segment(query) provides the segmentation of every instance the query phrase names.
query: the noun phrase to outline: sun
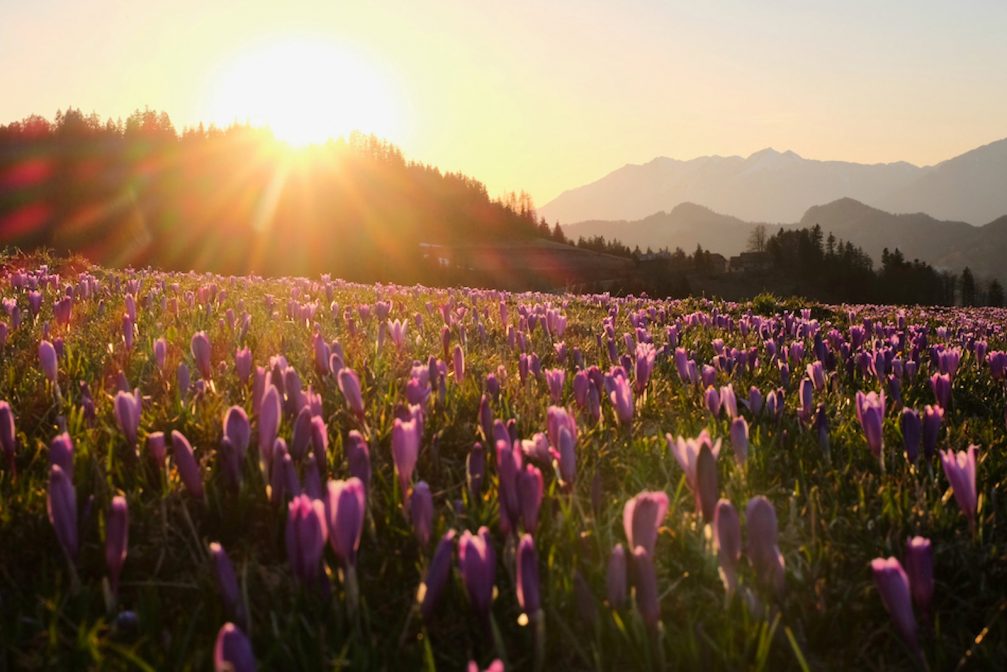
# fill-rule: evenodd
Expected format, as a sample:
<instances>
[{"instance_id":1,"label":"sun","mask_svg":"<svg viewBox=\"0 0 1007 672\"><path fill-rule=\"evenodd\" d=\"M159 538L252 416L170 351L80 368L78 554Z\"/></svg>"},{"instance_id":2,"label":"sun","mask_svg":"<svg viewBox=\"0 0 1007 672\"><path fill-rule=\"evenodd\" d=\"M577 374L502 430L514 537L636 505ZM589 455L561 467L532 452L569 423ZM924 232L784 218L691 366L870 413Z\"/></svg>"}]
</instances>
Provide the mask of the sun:
<instances>
[{"instance_id":1,"label":"sun","mask_svg":"<svg viewBox=\"0 0 1007 672\"><path fill-rule=\"evenodd\" d=\"M321 142L359 131L394 140L399 137L398 106L395 94L382 73L360 55L337 43L320 40L290 40L264 45L245 51L221 67L213 79L209 93L209 119L220 126L237 122L269 127L278 139L297 147Z\"/></svg>"}]
</instances>

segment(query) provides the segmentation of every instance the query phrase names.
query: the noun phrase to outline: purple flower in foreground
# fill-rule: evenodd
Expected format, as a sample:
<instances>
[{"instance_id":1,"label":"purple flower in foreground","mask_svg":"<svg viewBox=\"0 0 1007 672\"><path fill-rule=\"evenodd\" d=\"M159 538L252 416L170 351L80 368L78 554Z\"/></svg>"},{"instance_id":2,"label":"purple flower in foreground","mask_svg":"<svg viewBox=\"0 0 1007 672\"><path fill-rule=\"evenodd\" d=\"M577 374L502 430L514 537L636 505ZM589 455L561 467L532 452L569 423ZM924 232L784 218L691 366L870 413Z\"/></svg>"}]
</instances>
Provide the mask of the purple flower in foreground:
<instances>
[{"instance_id":1,"label":"purple flower in foreground","mask_svg":"<svg viewBox=\"0 0 1007 672\"><path fill-rule=\"evenodd\" d=\"M326 516L325 506L321 500L312 500L304 495L297 495L288 505L288 517L285 533L285 541L288 560L296 577L306 583L314 582L318 578L327 535Z\"/></svg>"},{"instance_id":2,"label":"purple flower in foreground","mask_svg":"<svg viewBox=\"0 0 1007 672\"><path fill-rule=\"evenodd\" d=\"M922 424L919 416L916 411L910 408L904 408L900 417L900 423L902 431L904 448L907 458L911 463L915 463L919 456L920 446L922 434Z\"/></svg>"},{"instance_id":3,"label":"purple flower in foreground","mask_svg":"<svg viewBox=\"0 0 1007 672\"><path fill-rule=\"evenodd\" d=\"M213 541L209 546L209 551L213 566L215 578L219 591L227 609L240 620L243 620L243 611L241 594L233 565L227 553L219 543Z\"/></svg>"},{"instance_id":4,"label":"purple flower in foreground","mask_svg":"<svg viewBox=\"0 0 1007 672\"><path fill-rule=\"evenodd\" d=\"M77 512L76 493L71 479L58 464L53 464L50 469L50 475L47 499L47 506L48 516L58 540L68 557L72 560L76 559L78 547Z\"/></svg>"},{"instance_id":5,"label":"purple flower in foreground","mask_svg":"<svg viewBox=\"0 0 1007 672\"><path fill-rule=\"evenodd\" d=\"M404 498L412 481L412 476L418 459L420 444L420 440L418 423L416 418L405 422L396 417L393 424L391 439L391 449L396 472Z\"/></svg>"},{"instance_id":6,"label":"purple flower in foreground","mask_svg":"<svg viewBox=\"0 0 1007 672\"><path fill-rule=\"evenodd\" d=\"M409 498L408 511L415 536L422 547L426 547L429 543L432 532L434 511L432 497L429 487L425 481L421 481L416 484Z\"/></svg>"},{"instance_id":7,"label":"purple flower in foreground","mask_svg":"<svg viewBox=\"0 0 1007 672\"><path fill-rule=\"evenodd\" d=\"M177 430L173 430L171 435L173 454L176 466L182 481L190 495L198 499L202 499L204 492L201 471L190 444L186 437Z\"/></svg>"},{"instance_id":8,"label":"purple flower in foreground","mask_svg":"<svg viewBox=\"0 0 1007 672\"><path fill-rule=\"evenodd\" d=\"M656 627L660 620L660 603L658 594L656 573L651 554L641 546L637 546L633 552L633 574L637 607L645 624L652 629Z\"/></svg>"},{"instance_id":9,"label":"purple flower in foreground","mask_svg":"<svg viewBox=\"0 0 1007 672\"><path fill-rule=\"evenodd\" d=\"M932 406L925 406L922 422L922 435L924 454L927 459L932 458L936 449L938 438L944 415L944 409L940 406Z\"/></svg>"},{"instance_id":10,"label":"purple flower in foreground","mask_svg":"<svg viewBox=\"0 0 1007 672\"><path fill-rule=\"evenodd\" d=\"M451 576L451 569L454 546L455 530L449 530L442 538L438 544L428 568L427 573L418 595L421 615L425 621L429 621L448 586Z\"/></svg>"},{"instance_id":11,"label":"purple flower in foreground","mask_svg":"<svg viewBox=\"0 0 1007 672\"><path fill-rule=\"evenodd\" d=\"M58 367L57 354L53 344L47 340L42 340L39 345L38 350L38 355L41 369L47 379L54 384L57 380Z\"/></svg>"},{"instance_id":12,"label":"purple flower in foreground","mask_svg":"<svg viewBox=\"0 0 1007 672\"><path fill-rule=\"evenodd\" d=\"M921 536L917 536L907 540L905 558L905 570L908 576L912 595L914 603L925 613L929 613L934 592L933 557L932 546L930 540Z\"/></svg>"},{"instance_id":13,"label":"purple flower in foreground","mask_svg":"<svg viewBox=\"0 0 1007 672\"><path fill-rule=\"evenodd\" d=\"M875 584L884 605L890 616L897 632L918 658L920 654L917 638L917 625L913 614L909 581L908 576L896 558L891 557L887 559L877 558L870 563Z\"/></svg>"},{"instance_id":14,"label":"purple flower in foreground","mask_svg":"<svg viewBox=\"0 0 1007 672\"><path fill-rule=\"evenodd\" d=\"M339 371L337 378L339 388L346 400L348 406L358 419L362 420L364 416L364 404L362 396L360 381L356 373L348 367L345 367Z\"/></svg>"},{"instance_id":15,"label":"purple flower in foreground","mask_svg":"<svg viewBox=\"0 0 1007 672\"><path fill-rule=\"evenodd\" d=\"M516 560L517 570L517 597L519 605L524 613L533 616L541 609L539 586L538 561L533 539L530 534L523 534L518 547Z\"/></svg>"},{"instance_id":16,"label":"purple flower in foreground","mask_svg":"<svg viewBox=\"0 0 1007 672\"><path fill-rule=\"evenodd\" d=\"M630 548L641 546L650 553L654 552L659 529L667 513L669 503L667 494L661 490L652 492L642 492L633 498L627 501L624 507L623 518L624 531Z\"/></svg>"},{"instance_id":17,"label":"purple flower in foreground","mask_svg":"<svg viewBox=\"0 0 1007 672\"><path fill-rule=\"evenodd\" d=\"M857 418L863 429L868 445L875 457L881 457L883 446L883 425L885 410L885 398L884 394L879 395L873 391L867 394L858 391L856 397L856 404Z\"/></svg>"},{"instance_id":18,"label":"purple flower in foreground","mask_svg":"<svg viewBox=\"0 0 1007 672\"><path fill-rule=\"evenodd\" d=\"M359 479L352 477L347 480L329 481L327 488L324 510L327 522L329 543L334 553L345 566L352 566L356 564L356 554L359 548L366 508L366 496L364 486Z\"/></svg>"},{"instance_id":19,"label":"purple flower in foreground","mask_svg":"<svg viewBox=\"0 0 1007 672\"><path fill-rule=\"evenodd\" d=\"M50 464L60 466L67 477L72 481L74 477L74 445L72 440L67 432L63 432L52 439L49 452Z\"/></svg>"},{"instance_id":20,"label":"purple flower in foreground","mask_svg":"<svg viewBox=\"0 0 1007 672\"><path fill-rule=\"evenodd\" d=\"M717 504L714 515L713 526L714 547L717 552L721 577L726 591L729 596L733 594L737 584L737 570L741 555L741 531L738 513L729 500L721 499Z\"/></svg>"},{"instance_id":21,"label":"purple flower in foreground","mask_svg":"<svg viewBox=\"0 0 1007 672\"><path fill-rule=\"evenodd\" d=\"M747 421L743 417L739 416L732 421L730 430L731 442L738 465L742 465L746 463L749 443L749 429Z\"/></svg>"},{"instance_id":22,"label":"purple flower in foreground","mask_svg":"<svg viewBox=\"0 0 1007 672\"><path fill-rule=\"evenodd\" d=\"M616 544L613 548L609 557L606 576L606 594L610 606L615 609L621 608L625 603L627 591L627 560L624 548L621 544Z\"/></svg>"},{"instance_id":23,"label":"purple flower in foreground","mask_svg":"<svg viewBox=\"0 0 1007 672\"><path fill-rule=\"evenodd\" d=\"M214 666L215 672L254 672L256 668L256 663L251 644L242 631L232 623L225 623L218 633L214 649Z\"/></svg>"},{"instance_id":24,"label":"purple flower in foreground","mask_svg":"<svg viewBox=\"0 0 1007 672\"><path fill-rule=\"evenodd\" d=\"M776 592L781 592L784 586L785 572L784 558L778 547L778 527L775 509L769 500L763 496L756 496L749 501L746 511L746 520L748 535L747 556L761 582Z\"/></svg>"},{"instance_id":25,"label":"purple flower in foreground","mask_svg":"<svg viewBox=\"0 0 1007 672\"><path fill-rule=\"evenodd\" d=\"M200 331L193 335L190 345L191 353L202 378L208 379L212 378L211 351L209 340L204 331Z\"/></svg>"},{"instance_id":26,"label":"purple flower in foreground","mask_svg":"<svg viewBox=\"0 0 1007 672\"><path fill-rule=\"evenodd\" d=\"M474 536L466 530L461 536L458 550L461 573L473 609L484 620L488 617L492 603L496 560L488 529L483 525Z\"/></svg>"},{"instance_id":27,"label":"purple flower in foreground","mask_svg":"<svg viewBox=\"0 0 1007 672\"><path fill-rule=\"evenodd\" d=\"M633 393L629 383L623 375L615 375L612 380L613 384L613 388L609 395L610 399L615 410L616 417L620 425L628 425L632 422L634 411Z\"/></svg>"},{"instance_id":28,"label":"purple flower in foreground","mask_svg":"<svg viewBox=\"0 0 1007 672\"><path fill-rule=\"evenodd\" d=\"M0 401L0 448L3 452L9 469L13 472L15 463L16 437L14 413L7 401Z\"/></svg>"},{"instance_id":29,"label":"purple flower in foreground","mask_svg":"<svg viewBox=\"0 0 1007 672\"><path fill-rule=\"evenodd\" d=\"M961 451L955 452L949 449L940 453L943 470L952 488L955 499L962 511L969 520L970 526L974 527L977 507L976 468L977 446L971 444L967 451Z\"/></svg>"},{"instance_id":30,"label":"purple flower in foreground","mask_svg":"<svg viewBox=\"0 0 1007 672\"><path fill-rule=\"evenodd\" d=\"M136 448L141 411L140 394L138 388L134 393L122 392L117 392L114 405L117 424L125 437L127 444L132 448Z\"/></svg>"}]
</instances>

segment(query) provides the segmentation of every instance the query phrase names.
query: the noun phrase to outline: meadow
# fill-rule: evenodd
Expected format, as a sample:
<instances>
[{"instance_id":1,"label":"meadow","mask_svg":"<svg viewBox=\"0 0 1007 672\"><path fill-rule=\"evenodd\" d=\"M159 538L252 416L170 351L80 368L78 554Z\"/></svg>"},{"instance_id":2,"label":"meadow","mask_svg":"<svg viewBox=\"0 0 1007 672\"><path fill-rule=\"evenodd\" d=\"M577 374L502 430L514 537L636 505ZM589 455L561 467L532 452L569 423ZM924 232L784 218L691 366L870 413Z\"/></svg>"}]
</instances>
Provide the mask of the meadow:
<instances>
[{"instance_id":1,"label":"meadow","mask_svg":"<svg viewBox=\"0 0 1007 672\"><path fill-rule=\"evenodd\" d=\"M1006 313L1003 309L828 305L765 296L749 303L354 284L327 277L271 279L99 268L74 259L4 256L0 321L0 669L501 669L1004 669L1007 665L1007 505L998 492L1005 480Z\"/></svg>"}]
</instances>

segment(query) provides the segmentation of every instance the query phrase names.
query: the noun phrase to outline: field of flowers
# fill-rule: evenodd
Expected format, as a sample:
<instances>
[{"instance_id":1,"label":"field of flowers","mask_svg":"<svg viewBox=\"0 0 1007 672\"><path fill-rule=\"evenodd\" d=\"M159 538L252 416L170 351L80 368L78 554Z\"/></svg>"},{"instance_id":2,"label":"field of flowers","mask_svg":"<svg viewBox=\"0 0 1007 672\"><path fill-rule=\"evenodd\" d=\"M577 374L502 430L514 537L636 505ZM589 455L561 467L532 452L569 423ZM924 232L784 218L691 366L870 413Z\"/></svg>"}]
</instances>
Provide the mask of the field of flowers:
<instances>
[{"instance_id":1,"label":"field of flowers","mask_svg":"<svg viewBox=\"0 0 1007 672\"><path fill-rule=\"evenodd\" d=\"M1005 482L1006 314L1003 310L804 305L765 299L749 304L348 284L333 278L270 279L108 270L57 259L6 257L0 281L0 669L335 669L979 669L1007 669L1007 506L998 491Z\"/></svg>"}]
</instances>

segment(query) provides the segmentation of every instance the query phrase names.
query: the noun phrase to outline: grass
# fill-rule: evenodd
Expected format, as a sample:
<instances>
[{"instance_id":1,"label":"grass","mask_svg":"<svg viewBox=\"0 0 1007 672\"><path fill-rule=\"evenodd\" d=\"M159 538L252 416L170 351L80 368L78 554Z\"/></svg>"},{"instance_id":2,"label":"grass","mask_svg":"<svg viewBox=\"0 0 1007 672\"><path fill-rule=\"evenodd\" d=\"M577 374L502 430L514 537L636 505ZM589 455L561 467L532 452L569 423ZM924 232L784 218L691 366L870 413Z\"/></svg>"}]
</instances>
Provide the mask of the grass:
<instances>
[{"instance_id":1,"label":"grass","mask_svg":"<svg viewBox=\"0 0 1007 672\"><path fill-rule=\"evenodd\" d=\"M5 258L0 295L16 299L24 317L0 355L0 399L10 402L17 420L16 474L0 470L0 669L207 669L220 625L232 619L217 591L207 546L220 541L233 561L250 617L243 626L261 669L461 669L472 659L485 666L498 657L517 670L535 666L535 628L518 624L513 541L499 533L496 468L489 466L483 496L473 501L467 492L465 458L479 436L478 409L486 373L507 370L494 416L515 421L522 439L544 430L549 394L543 379L521 383L497 305L504 300L517 330L520 306L551 305L568 317L565 345L582 350L585 365L611 366L596 337L613 308L620 354L630 315L657 311L647 329L660 349L666 324L680 322L681 344L700 365L713 357L712 339L723 338L728 349L758 347L760 367L717 374L717 386L732 383L740 399L752 384L767 392L781 383L755 328L744 337L736 325L751 320L748 304L512 294L478 290L356 285L330 280L234 278L100 269L37 255ZM749 460L739 467L731 451L728 419L709 416L699 387L680 383L671 357L661 357L629 427L617 424L611 404L603 400L601 423L592 427L577 410L572 394L573 363L558 364L552 340L539 326L527 336L544 367L567 367L564 404L578 418L577 479L568 492L545 467L545 494L536 540L545 622L545 666L554 669L913 669L914 661L892 626L872 581L868 562L879 556L903 557L906 537L922 534L934 543L936 588L932 624L921 623L921 642L930 669L1003 669L1007 664L1007 533L1004 529L1004 389L966 348L939 446L981 445L978 473L979 509L975 534L956 505L937 457L910 466L902 456L897 404L889 401L885 424L885 471L869 452L852 404L856 391L882 390L879 381L840 366L814 398L828 411L830 451L796 418L798 370L794 367L781 420L751 416ZM350 429L362 430L369 442L374 473L358 564L360 608L350 614L331 550L326 551L331 594L303 588L290 573L283 538L287 507L271 505L258 463L252 385L242 385L233 371L234 351L245 344L259 366L281 353L322 398L329 439L328 478L347 478L343 443ZM388 442L413 361L442 355L439 305L466 309L452 329L452 345L464 342L467 376L459 383L450 374L443 398L431 397L416 477L429 483L435 500L434 541L447 530L491 528L497 558L493 627L487 630L472 614L456 564L449 590L430 624L419 619L415 596L435 546L420 548L402 509ZM666 433L694 436L705 428L725 442L717 467L720 493L742 513L749 498L765 494L777 509L787 585L779 599L762 592L744 561L739 595L726 600L708 528L695 515L692 494L664 439ZM661 606L661 628L649 632L632 605L613 611L605 602L606 563L613 544L626 542L622 520L624 502L642 490L664 490L671 500L654 552ZM112 402L119 370L144 394L140 446L149 432L179 430L190 440L202 467L207 496L200 502L187 495L173 466L161 471L131 453L117 427ZM72 435L81 545L76 588L46 513L49 441L64 428ZM927 325L931 342L966 345L985 329L991 350L1007 348L1004 310L906 309L907 324ZM312 344L313 322L327 341L339 340L362 383L367 414L362 424L349 413L333 377L314 370ZM224 411L241 404L252 418L253 438L239 490L227 485L217 461ZM112 496L122 493L129 500L129 549L116 602L105 591L104 521ZM174 371L184 361L198 378L188 342L201 329L212 342L213 380L203 395L180 397ZM378 321L361 322L356 306L391 299L394 317L410 320L404 349L377 345ZM898 308L882 306L814 306L824 336L833 327L848 335L848 311L894 326ZM62 273L32 318L25 290L12 287L12 273L46 264ZM84 272L98 280L96 296L76 299L69 328L53 323L52 302ZM56 392L38 366L37 347L45 323L64 343ZM929 353L923 352L919 376L903 385L904 404L919 409L932 402ZM136 346L125 352L120 323L128 281L139 281ZM766 297L757 307L776 328L798 303ZM164 373L153 363L152 342L162 336L170 343ZM313 321L294 319L287 311L289 302L318 305ZM92 389L97 417L86 421L79 384ZM251 319L245 335L227 325L226 310ZM226 294L200 305L200 289L213 285ZM293 417L284 416L279 435L290 439ZM162 308L162 299L178 299L178 315ZM687 315L716 316L703 327ZM936 337L937 325L950 328L946 340ZM343 311L353 313L353 335Z\"/></svg>"}]
</instances>

